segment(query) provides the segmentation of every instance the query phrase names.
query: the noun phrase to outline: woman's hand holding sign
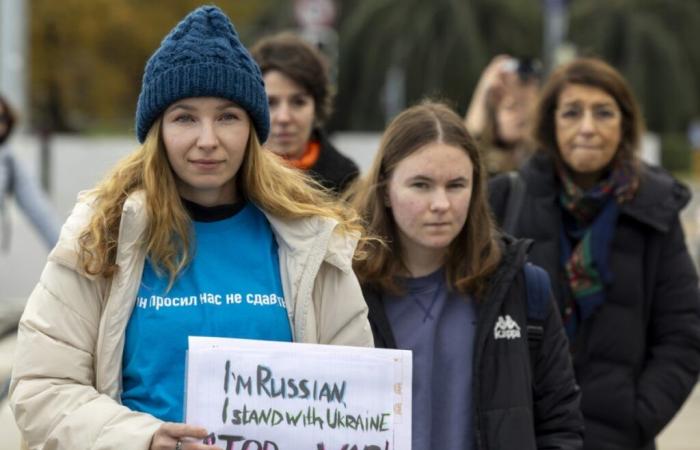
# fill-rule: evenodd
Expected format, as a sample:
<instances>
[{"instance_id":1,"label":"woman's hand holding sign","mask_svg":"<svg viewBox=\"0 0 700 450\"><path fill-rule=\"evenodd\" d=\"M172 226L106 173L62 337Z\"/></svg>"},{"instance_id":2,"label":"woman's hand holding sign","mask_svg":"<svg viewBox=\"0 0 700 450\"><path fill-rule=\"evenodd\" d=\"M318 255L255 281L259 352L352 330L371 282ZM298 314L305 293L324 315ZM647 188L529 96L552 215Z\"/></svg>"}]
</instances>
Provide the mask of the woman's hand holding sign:
<instances>
[{"instance_id":1,"label":"woman's hand holding sign","mask_svg":"<svg viewBox=\"0 0 700 450\"><path fill-rule=\"evenodd\" d=\"M197 426L179 423L164 422L161 426L155 433L151 442L150 450L224 450L219 447L214 445L209 445L202 443L209 435L206 429Z\"/></svg>"}]
</instances>

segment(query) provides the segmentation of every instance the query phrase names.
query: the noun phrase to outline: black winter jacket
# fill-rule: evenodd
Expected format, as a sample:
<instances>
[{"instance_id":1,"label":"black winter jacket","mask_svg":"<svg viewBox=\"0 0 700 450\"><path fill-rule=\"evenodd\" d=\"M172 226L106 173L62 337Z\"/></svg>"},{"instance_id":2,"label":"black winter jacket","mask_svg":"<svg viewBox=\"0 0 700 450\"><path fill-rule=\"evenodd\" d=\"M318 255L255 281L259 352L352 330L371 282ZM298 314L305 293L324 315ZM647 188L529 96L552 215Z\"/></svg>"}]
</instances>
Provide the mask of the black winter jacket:
<instances>
[{"instance_id":1,"label":"black winter jacket","mask_svg":"<svg viewBox=\"0 0 700 450\"><path fill-rule=\"evenodd\" d=\"M655 449L654 438L680 408L696 383L700 365L700 296L695 268L687 250L678 214L689 200L689 190L661 169L643 166L640 187L635 197L622 205L611 248L610 268L615 281L606 288L606 301L592 317L580 324L572 347L575 371L582 393L581 407L586 423L584 448L591 450L610 449ZM561 302L571 294L559 263L561 215L558 199L560 187L550 156L538 153L519 170L526 185L526 191L514 232L516 236L535 240L529 259L549 272L557 299ZM504 218L510 184L507 176L499 176L489 182L491 206L500 223Z\"/></svg>"},{"instance_id":2,"label":"black winter jacket","mask_svg":"<svg viewBox=\"0 0 700 450\"><path fill-rule=\"evenodd\" d=\"M311 176L325 187L339 194L343 192L359 175L359 170L357 165L350 159L338 151L323 132L317 130L314 134L314 138L318 139L320 143L320 152L318 160L309 170Z\"/></svg>"},{"instance_id":3,"label":"black winter jacket","mask_svg":"<svg viewBox=\"0 0 700 450\"><path fill-rule=\"evenodd\" d=\"M544 324L544 333L534 370L530 371L530 357L527 334L526 291L522 267L525 261L528 242L505 239L503 262L491 278L484 298L480 300L474 354L473 392L476 450L565 450L582 449L583 420L579 408L579 390L575 382L566 338L558 312L553 302ZM375 339L375 347L396 348L396 343L382 303L382 294L373 285L363 285L363 292L369 307L369 317ZM494 328L499 317L509 315L520 327L521 335L519 339L495 339Z\"/></svg>"}]
</instances>

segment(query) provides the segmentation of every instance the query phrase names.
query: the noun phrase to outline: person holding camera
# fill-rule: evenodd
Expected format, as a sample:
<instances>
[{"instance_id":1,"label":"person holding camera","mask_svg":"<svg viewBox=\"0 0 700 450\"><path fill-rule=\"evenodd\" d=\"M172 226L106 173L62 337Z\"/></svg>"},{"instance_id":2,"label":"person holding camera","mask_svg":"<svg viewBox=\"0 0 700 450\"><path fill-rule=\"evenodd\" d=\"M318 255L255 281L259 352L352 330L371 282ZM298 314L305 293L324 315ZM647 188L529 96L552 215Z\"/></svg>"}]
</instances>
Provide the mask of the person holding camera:
<instances>
[{"instance_id":1,"label":"person holding camera","mask_svg":"<svg viewBox=\"0 0 700 450\"><path fill-rule=\"evenodd\" d=\"M507 55L499 55L494 58L482 73L465 116L465 124L469 133L481 143L484 151L484 160L488 173L492 175L517 169L530 154L527 137L532 109L538 94L541 75L540 64L536 61L525 59L519 60Z\"/></svg>"}]
</instances>

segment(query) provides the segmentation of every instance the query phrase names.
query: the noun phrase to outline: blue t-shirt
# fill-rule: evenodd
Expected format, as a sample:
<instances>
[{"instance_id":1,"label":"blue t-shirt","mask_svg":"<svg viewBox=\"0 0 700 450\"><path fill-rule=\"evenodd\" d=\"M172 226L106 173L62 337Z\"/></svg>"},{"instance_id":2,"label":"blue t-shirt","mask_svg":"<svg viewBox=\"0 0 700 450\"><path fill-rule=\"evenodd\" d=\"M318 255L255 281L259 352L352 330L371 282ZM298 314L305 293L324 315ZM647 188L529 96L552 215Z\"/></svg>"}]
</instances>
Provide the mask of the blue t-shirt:
<instances>
[{"instance_id":1,"label":"blue t-shirt","mask_svg":"<svg viewBox=\"0 0 700 450\"><path fill-rule=\"evenodd\" d=\"M477 310L471 298L447 289L444 268L426 276L401 279L400 283L405 289L404 295L383 294L385 309L398 348L413 350L413 384L412 449L422 449L469 450L475 448L473 419L472 384L474 344L477 321Z\"/></svg>"},{"instance_id":2,"label":"blue t-shirt","mask_svg":"<svg viewBox=\"0 0 700 450\"><path fill-rule=\"evenodd\" d=\"M164 421L182 422L183 418L185 364L188 336L211 336L283 341L292 341L290 325L284 301L279 268L278 247L269 223L263 213L253 205L249 203L234 216L214 222L193 222L195 238L195 252L191 263L178 277L170 291L166 291L168 283L167 276L158 276L149 260L145 265L135 305L126 329L122 376L123 382L122 403L131 409L148 413Z\"/></svg>"}]
</instances>

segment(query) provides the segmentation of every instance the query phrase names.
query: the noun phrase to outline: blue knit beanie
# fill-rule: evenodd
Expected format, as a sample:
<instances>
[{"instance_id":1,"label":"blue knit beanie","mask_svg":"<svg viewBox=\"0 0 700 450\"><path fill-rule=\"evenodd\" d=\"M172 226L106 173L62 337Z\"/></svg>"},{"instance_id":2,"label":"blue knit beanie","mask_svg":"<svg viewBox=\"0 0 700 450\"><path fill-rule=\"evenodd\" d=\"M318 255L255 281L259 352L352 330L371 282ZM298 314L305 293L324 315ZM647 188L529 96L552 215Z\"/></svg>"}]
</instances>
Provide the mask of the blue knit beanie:
<instances>
[{"instance_id":1,"label":"blue knit beanie","mask_svg":"<svg viewBox=\"0 0 700 450\"><path fill-rule=\"evenodd\" d=\"M230 19L216 6L204 6L196 9L183 19L163 40L160 46L147 62L136 112L136 132L139 142L143 143L154 121L174 102L183 98L209 96L229 99L247 111L261 143L265 141L270 130L268 103L260 70L245 47L241 43Z\"/></svg>"}]
</instances>

